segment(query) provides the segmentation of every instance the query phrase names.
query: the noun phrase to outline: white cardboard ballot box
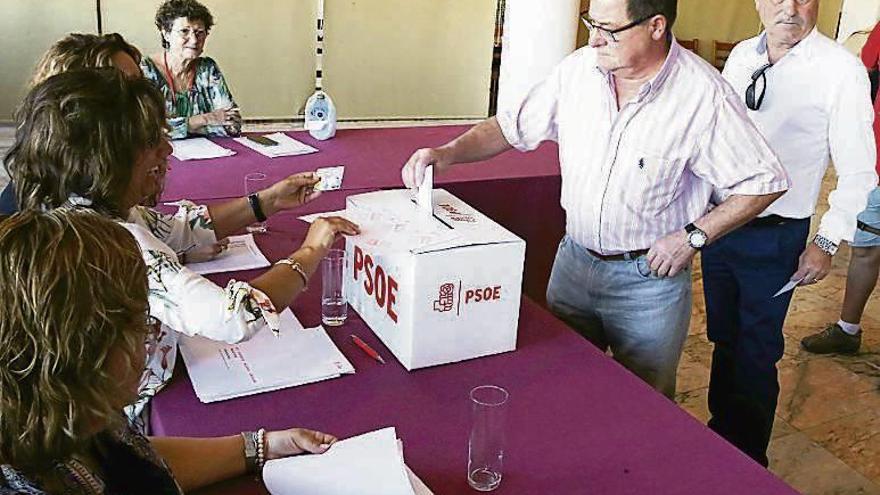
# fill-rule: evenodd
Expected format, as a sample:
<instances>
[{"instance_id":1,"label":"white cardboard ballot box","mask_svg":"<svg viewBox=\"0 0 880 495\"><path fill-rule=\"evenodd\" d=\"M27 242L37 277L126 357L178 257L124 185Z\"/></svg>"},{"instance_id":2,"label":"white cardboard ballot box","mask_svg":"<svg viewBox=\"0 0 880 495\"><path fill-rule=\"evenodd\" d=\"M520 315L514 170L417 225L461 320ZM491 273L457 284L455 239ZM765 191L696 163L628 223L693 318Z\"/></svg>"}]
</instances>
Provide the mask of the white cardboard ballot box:
<instances>
[{"instance_id":1,"label":"white cardboard ballot box","mask_svg":"<svg viewBox=\"0 0 880 495\"><path fill-rule=\"evenodd\" d=\"M362 234L346 240L346 295L352 307L408 370L454 362L514 350L516 346L525 246L524 241L448 192L441 189L433 191L433 212L420 209L406 190L379 191L347 197L346 215L361 226Z\"/></svg>"}]
</instances>

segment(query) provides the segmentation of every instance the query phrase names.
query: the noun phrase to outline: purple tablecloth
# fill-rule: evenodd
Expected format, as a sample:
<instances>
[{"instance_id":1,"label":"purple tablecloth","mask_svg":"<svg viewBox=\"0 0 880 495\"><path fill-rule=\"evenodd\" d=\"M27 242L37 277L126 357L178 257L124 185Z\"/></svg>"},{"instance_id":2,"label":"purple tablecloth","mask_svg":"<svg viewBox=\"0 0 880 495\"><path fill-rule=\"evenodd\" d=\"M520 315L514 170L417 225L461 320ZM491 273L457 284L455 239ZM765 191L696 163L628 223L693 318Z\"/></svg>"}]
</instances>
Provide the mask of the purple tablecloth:
<instances>
[{"instance_id":1,"label":"purple tablecloth","mask_svg":"<svg viewBox=\"0 0 880 495\"><path fill-rule=\"evenodd\" d=\"M269 159L230 139L214 139L219 143L238 152L235 156L212 160L180 162L174 159L167 179L163 202L184 198L199 201L240 196L244 193L243 178L245 174L257 171L265 172L273 182L294 173L337 164L346 164L344 190L355 192L366 189L403 187L400 177L400 168L416 148L443 144L467 130L469 126L435 126L410 128L341 130L334 139L323 142L312 139L307 132L290 133L297 139L321 149L319 153L294 157ZM524 278L524 293L540 304L544 305L546 286L558 243L565 230L565 215L559 203L561 185L556 144L546 143L533 153L508 152L484 163L455 167L447 173L437 177L437 186L446 189L481 211L525 240L528 245Z\"/></svg>"},{"instance_id":2,"label":"purple tablecloth","mask_svg":"<svg viewBox=\"0 0 880 495\"><path fill-rule=\"evenodd\" d=\"M219 144L237 152L235 156L209 160L181 161L172 158L163 200L170 201L184 198L194 200L237 197L244 194L244 175L253 172L264 172L273 183L293 173L314 170L320 167L346 165L343 189L384 188L403 187L399 171L414 151L420 148L441 145L463 133L470 126L433 126L423 127L340 130L335 138L327 141L315 141L306 131L289 133L293 138L319 149L319 153L290 157L268 158L228 138L211 139ZM435 178L438 185L470 181L483 181L503 178L558 177L559 173L557 146L551 142L530 153L509 152L475 166L459 166Z\"/></svg>"},{"instance_id":3,"label":"purple tablecloth","mask_svg":"<svg viewBox=\"0 0 880 495\"><path fill-rule=\"evenodd\" d=\"M406 461L437 495L472 493L466 482L467 438L470 424L468 390L480 384L497 384L510 390L504 477L498 494L696 494L779 494L796 492L733 448L673 404L648 387L528 299L523 299L517 351L408 373L353 312L345 326L329 331L333 339L358 370L356 374L325 382L212 404L201 404L195 396L183 366L178 366L171 384L153 400L152 425L155 434L201 436L228 434L264 426L271 429L301 425L347 437L386 426L395 426L404 443ZM307 227L288 212L270 220L271 233L258 237L258 244L271 261L287 255L299 244ZM320 323L319 281L293 303L293 310L306 327ZM257 483L245 478L211 488L204 493L265 493ZM377 364L349 342L350 334L359 335L382 354L389 364ZM343 205L343 193L327 194L302 212L332 210ZM247 279L259 272L235 273L238 279ZM221 284L230 278L228 274L212 277Z\"/></svg>"}]
</instances>

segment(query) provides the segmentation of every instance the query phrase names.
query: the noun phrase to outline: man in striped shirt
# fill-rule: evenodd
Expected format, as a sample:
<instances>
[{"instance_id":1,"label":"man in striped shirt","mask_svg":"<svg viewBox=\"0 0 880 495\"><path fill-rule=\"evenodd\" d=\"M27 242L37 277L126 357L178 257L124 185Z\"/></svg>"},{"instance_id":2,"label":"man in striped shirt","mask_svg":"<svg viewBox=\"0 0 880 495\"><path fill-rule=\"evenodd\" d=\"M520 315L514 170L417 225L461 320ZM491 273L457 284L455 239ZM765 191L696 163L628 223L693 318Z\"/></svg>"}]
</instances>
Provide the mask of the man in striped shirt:
<instances>
[{"instance_id":1,"label":"man in striped shirt","mask_svg":"<svg viewBox=\"0 0 880 495\"><path fill-rule=\"evenodd\" d=\"M589 46L572 53L513 107L500 109L497 118L490 118L444 146L416 151L401 171L407 187L419 185L427 165L439 172L456 163L481 161L512 148L527 152L546 140L558 141L562 181L561 203L567 213L567 233L560 245L548 285L548 300L551 310L603 350L611 349L615 359L668 397L674 398L676 370L689 324L691 309L690 262L698 250L755 216L786 190L788 179L778 160L749 119L742 103L713 67L678 45L671 33L677 10L676 0L592 0L584 21L590 29ZM710 212L706 211L714 191L724 200Z\"/></svg>"}]
</instances>

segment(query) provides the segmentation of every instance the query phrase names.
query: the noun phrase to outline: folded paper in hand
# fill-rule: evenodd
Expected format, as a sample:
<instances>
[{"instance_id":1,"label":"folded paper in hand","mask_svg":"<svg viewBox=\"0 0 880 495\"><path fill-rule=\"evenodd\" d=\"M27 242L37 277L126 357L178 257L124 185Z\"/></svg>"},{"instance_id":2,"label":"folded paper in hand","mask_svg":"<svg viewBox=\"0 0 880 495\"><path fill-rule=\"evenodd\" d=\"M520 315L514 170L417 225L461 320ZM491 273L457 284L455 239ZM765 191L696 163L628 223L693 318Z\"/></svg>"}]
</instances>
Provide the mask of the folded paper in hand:
<instances>
[{"instance_id":1,"label":"folded paper in hand","mask_svg":"<svg viewBox=\"0 0 880 495\"><path fill-rule=\"evenodd\" d=\"M331 340L323 328L304 329L290 310L286 309L280 315L281 325L280 334L276 337L268 328L260 331L249 340L236 344L229 344L198 337L180 336L180 349L196 394L202 403L208 403L311 383L339 377L343 374L354 373L354 368Z\"/></svg>"},{"instance_id":2,"label":"folded paper in hand","mask_svg":"<svg viewBox=\"0 0 880 495\"><path fill-rule=\"evenodd\" d=\"M173 156L182 161L204 159L209 159L235 155L235 151L223 147L205 138L189 138L191 139L175 140L170 142L173 148Z\"/></svg>"},{"instance_id":3,"label":"folded paper in hand","mask_svg":"<svg viewBox=\"0 0 880 495\"><path fill-rule=\"evenodd\" d=\"M431 491L404 463L402 444L397 438L394 427L389 427L337 442L327 452L317 455L307 455L267 461L262 474L265 485L272 495L310 495L319 493L325 495L431 495Z\"/></svg>"},{"instance_id":4,"label":"folded paper in hand","mask_svg":"<svg viewBox=\"0 0 880 495\"><path fill-rule=\"evenodd\" d=\"M294 156L314 153L320 150L292 138L283 132L277 132L264 136L278 143L277 145L267 146L258 143L243 137L235 138L234 141L254 150L263 155L272 158L286 156Z\"/></svg>"}]
</instances>

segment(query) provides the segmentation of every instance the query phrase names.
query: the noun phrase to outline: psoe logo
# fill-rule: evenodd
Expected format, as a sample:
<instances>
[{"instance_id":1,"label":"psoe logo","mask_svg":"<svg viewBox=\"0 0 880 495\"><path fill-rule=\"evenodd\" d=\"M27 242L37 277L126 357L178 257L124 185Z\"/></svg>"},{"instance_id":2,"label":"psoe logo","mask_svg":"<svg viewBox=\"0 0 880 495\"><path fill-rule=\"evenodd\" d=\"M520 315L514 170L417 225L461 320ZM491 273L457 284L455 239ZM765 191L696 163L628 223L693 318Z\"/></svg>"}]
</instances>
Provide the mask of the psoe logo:
<instances>
[{"instance_id":1,"label":"psoe logo","mask_svg":"<svg viewBox=\"0 0 880 495\"><path fill-rule=\"evenodd\" d=\"M439 298L434 301L434 311L439 312L448 312L453 310L454 306L454 295L455 285L451 283L443 283L439 289Z\"/></svg>"},{"instance_id":2,"label":"psoe logo","mask_svg":"<svg viewBox=\"0 0 880 495\"><path fill-rule=\"evenodd\" d=\"M456 303L456 285L453 283L442 283L439 288L439 295L437 299L433 301L433 311L443 313L455 310L459 315L463 305L466 306L471 304L498 301L502 300L501 285L482 287L464 289L464 296L461 296L462 290L461 286L458 287L459 293L458 301Z\"/></svg>"}]
</instances>

